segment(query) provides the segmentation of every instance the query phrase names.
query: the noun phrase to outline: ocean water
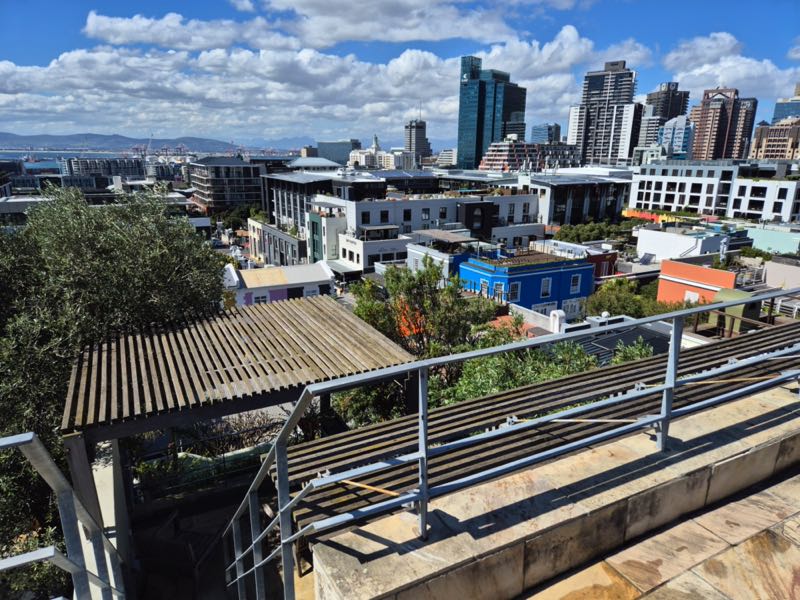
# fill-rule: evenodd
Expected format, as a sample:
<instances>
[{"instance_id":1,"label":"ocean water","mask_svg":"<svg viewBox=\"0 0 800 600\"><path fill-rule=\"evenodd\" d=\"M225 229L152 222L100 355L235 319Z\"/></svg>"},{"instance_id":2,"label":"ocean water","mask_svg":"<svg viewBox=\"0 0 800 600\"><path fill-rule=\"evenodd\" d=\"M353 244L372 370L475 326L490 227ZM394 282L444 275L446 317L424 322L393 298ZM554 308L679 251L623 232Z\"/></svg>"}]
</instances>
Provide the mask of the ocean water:
<instances>
[{"instance_id":1,"label":"ocean water","mask_svg":"<svg viewBox=\"0 0 800 600\"><path fill-rule=\"evenodd\" d=\"M84 158L114 158L133 157L131 153L117 152L87 151L40 151L0 150L0 160L7 159L22 159L28 157L33 157L37 161L52 161L61 158L77 157Z\"/></svg>"}]
</instances>

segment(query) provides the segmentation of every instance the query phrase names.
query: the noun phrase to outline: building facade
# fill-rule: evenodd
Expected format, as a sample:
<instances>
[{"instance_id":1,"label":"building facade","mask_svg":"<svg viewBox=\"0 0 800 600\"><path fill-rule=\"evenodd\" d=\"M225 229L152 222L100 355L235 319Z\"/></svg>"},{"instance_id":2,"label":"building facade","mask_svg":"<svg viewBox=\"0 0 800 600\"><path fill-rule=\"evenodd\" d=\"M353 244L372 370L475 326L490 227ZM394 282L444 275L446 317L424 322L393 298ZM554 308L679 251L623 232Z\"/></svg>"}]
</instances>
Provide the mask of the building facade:
<instances>
[{"instance_id":1,"label":"building facade","mask_svg":"<svg viewBox=\"0 0 800 600\"><path fill-rule=\"evenodd\" d=\"M583 164L628 164L639 138L639 130L642 113L642 105L633 102L636 85L636 73L625 66L625 61L606 62L604 70L588 72L584 79L581 104L570 109L569 127L567 143L578 145Z\"/></svg>"},{"instance_id":2,"label":"building facade","mask_svg":"<svg viewBox=\"0 0 800 600\"><path fill-rule=\"evenodd\" d=\"M459 275L464 289L501 302L518 305L546 315L555 310L563 310L569 319L577 318L582 314L585 301L594 288L594 266L583 259L569 259L533 251L527 251L497 258L472 257L459 265Z\"/></svg>"},{"instance_id":3,"label":"building facade","mask_svg":"<svg viewBox=\"0 0 800 600\"><path fill-rule=\"evenodd\" d=\"M657 91L647 93L645 105L653 107L652 112L653 116L660 117L666 121L687 114L689 95L688 91L678 89L679 85L677 82L666 82L659 84Z\"/></svg>"},{"instance_id":4,"label":"building facade","mask_svg":"<svg viewBox=\"0 0 800 600\"><path fill-rule=\"evenodd\" d=\"M471 56L461 57L461 74L459 100L459 112L457 166L463 169L475 169L491 143L502 140L509 134L517 134L519 140L525 140L525 119L526 89L510 81L510 74L500 71L482 69L482 59Z\"/></svg>"},{"instance_id":5,"label":"building facade","mask_svg":"<svg viewBox=\"0 0 800 600\"><path fill-rule=\"evenodd\" d=\"M260 205L262 201L261 171L259 166L248 163L237 157L217 157L204 157L189 164L190 185L194 188L193 200L202 207L211 212L227 209L239 205Z\"/></svg>"},{"instance_id":6,"label":"building facade","mask_svg":"<svg viewBox=\"0 0 800 600\"><path fill-rule=\"evenodd\" d=\"M777 100L775 106L772 120L772 124L776 124L778 122L791 117L800 118L800 82L795 87L794 97L788 98L782 98Z\"/></svg>"},{"instance_id":7,"label":"building facade","mask_svg":"<svg viewBox=\"0 0 800 600\"><path fill-rule=\"evenodd\" d=\"M557 143L561 142L561 126L557 123L541 123L541 124L532 125L531 132L530 142L542 144Z\"/></svg>"},{"instance_id":8,"label":"building facade","mask_svg":"<svg viewBox=\"0 0 800 600\"><path fill-rule=\"evenodd\" d=\"M530 143L517 140L515 135L509 135L505 140L491 144L480 163L479 170L494 171L518 171L522 170L541 171L546 168L567 167L578 167L580 163L577 146L558 143Z\"/></svg>"},{"instance_id":9,"label":"building facade","mask_svg":"<svg viewBox=\"0 0 800 600\"><path fill-rule=\"evenodd\" d=\"M317 156L321 158L325 158L341 165L346 165L351 151L361 148L361 142L357 139L346 139L348 140L328 141L317 141Z\"/></svg>"},{"instance_id":10,"label":"building facade","mask_svg":"<svg viewBox=\"0 0 800 600\"><path fill-rule=\"evenodd\" d=\"M262 222L256 219L248 218L248 224L249 242L250 246L249 251L251 258L261 265L287 266L304 264L308 263L307 243L304 237L271 224Z\"/></svg>"},{"instance_id":11,"label":"building facade","mask_svg":"<svg viewBox=\"0 0 800 600\"><path fill-rule=\"evenodd\" d=\"M741 159L748 156L749 144L755 121L755 117L758 101L754 98L739 98L739 90L732 88L719 88L705 91L701 103L692 108L690 119L695 125L692 156L696 160Z\"/></svg>"},{"instance_id":12,"label":"building facade","mask_svg":"<svg viewBox=\"0 0 800 600\"><path fill-rule=\"evenodd\" d=\"M676 212L680 211L721 217L790 222L800 220L800 181L788 179L790 165L785 163L749 163L742 161L674 161L669 160L641 167L633 176L629 207L634 209Z\"/></svg>"},{"instance_id":13,"label":"building facade","mask_svg":"<svg viewBox=\"0 0 800 600\"><path fill-rule=\"evenodd\" d=\"M750 158L761 160L791 160L796 161L800 160L800 116L786 118L769 125L765 124L757 126L750 151Z\"/></svg>"},{"instance_id":14,"label":"building facade","mask_svg":"<svg viewBox=\"0 0 800 600\"><path fill-rule=\"evenodd\" d=\"M144 160L137 158L72 158L62 158L59 162L61 174L71 176L75 175L96 176L119 176L132 179L141 179L146 176Z\"/></svg>"},{"instance_id":15,"label":"building facade","mask_svg":"<svg viewBox=\"0 0 800 600\"><path fill-rule=\"evenodd\" d=\"M426 132L426 121L414 119L405 124L404 131L405 135L404 144L404 150L414 155L415 166L422 165L422 159L432 155L431 147Z\"/></svg>"},{"instance_id":16,"label":"building facade","mask_svg":"<svg viewBox=\"0 0 800 600\"><path fill-rule=\"evenodd\" d=\"M694 133L694 124L689 120L687 116L683 115L666 121L663 126L659 129L657 143L667 149L667 156L672 158L689 160L692 159L692 148Z\"/></svg>"}]
</instances>

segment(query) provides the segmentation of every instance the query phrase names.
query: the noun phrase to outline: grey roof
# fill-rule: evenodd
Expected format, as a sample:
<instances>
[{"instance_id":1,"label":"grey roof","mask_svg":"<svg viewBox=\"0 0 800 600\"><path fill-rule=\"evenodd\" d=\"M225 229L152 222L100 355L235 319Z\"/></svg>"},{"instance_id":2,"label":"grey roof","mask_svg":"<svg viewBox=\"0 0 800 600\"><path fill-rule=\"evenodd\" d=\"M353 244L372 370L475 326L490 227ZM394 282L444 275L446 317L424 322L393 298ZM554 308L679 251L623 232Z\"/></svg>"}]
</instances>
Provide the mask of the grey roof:
<instances>
[{"instance_id":1,"label":"grey roof","mask_svg":"<svg viewBox=\"0 0 800 600\"><path fill-rule=\"evenodd\" d=\"M427 171L408 171L395 169L393 170L379 170L371 172L377 177L390 179L393 178L424 178L435 179L436 175L434 173Z\"/></svg>"},{"instance_id":2,"label":"grey roof","mask_svg":"<svg viewBox=\"0 0 800 600\"><path fill-rule=\"evenodd\" d=\"M289 162L288 167L303 169L301 168L331 168L333 169L341 167L342 165L326 158L320 157L299 157Z\"/></svg>"},{"instance_id":3,"label":"grey roof","mask_svg":"<svg viewBox=\"0 0 800 600\"><path fill-rule=\"evenodd\" d=\"M274 173L265 175L261 175L266 178L302 184L311 183L321 181L332 180L331 174L318 173L292 172L290 173Z\"/></svg>"},{"instance_id":4,"label":"grey roof","mask_svg":"<svg viewBox=\"0 0 800 600\"><path fill-rule=\"evenodd\" d=\"M473 238L460 232L438 229L429 229L427 230L415 230L411 232L420 236L455 244L460 243L465 243L477 241Z\"/></svg>"},{"instance_id":5,"label":"grey roof","mask_svg":"<svg viewBox=\"0 0 800 600\"><path fill-rule=\"evenodd\" d=\"M595 175L582 175L563 174L559 175L531 175L531 183L535 183L548 186L571 185L583 185L612 183L630 183L629 180L616 177L612 177Z\"/></svg>"},{"instance_id":6,"label":"grey roof","mask_svg":"<svg viewBox=\"0 0 800 600\"><path fill-rule=\"evenodd\" d=\"M238 157L220 156L208 156L192 161L192 164L198 164L206 166L249 166L250 164Z\"/></svg>"}]
</instances>

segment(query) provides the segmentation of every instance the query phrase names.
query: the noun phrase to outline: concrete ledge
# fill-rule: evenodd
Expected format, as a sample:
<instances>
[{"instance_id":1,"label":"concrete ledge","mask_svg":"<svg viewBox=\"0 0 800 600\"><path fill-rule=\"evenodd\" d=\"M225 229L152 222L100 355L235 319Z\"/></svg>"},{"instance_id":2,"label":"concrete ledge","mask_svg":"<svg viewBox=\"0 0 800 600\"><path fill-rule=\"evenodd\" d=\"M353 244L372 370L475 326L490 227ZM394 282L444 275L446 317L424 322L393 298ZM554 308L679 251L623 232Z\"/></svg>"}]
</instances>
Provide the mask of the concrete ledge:
<instances>
[{"instance_id":1,"label":"concrete ledge","mask_svg":"<svg viewBox=\"0 0 800 600\"><path fill-rule=\"evenodd\" d=\"M514 598L525 590L586 562L679 517L728 496L800 462L800 403L796 392L779 388L676 421L671 427L670 452L657 453L653 434L641 433L433 501L431 505L431 533L424 543L416 537L417 516L407 513L391 515L316 545L313 550L317 598L332 600L371 598L412 599Z\"/></svg>"}]
</instances>

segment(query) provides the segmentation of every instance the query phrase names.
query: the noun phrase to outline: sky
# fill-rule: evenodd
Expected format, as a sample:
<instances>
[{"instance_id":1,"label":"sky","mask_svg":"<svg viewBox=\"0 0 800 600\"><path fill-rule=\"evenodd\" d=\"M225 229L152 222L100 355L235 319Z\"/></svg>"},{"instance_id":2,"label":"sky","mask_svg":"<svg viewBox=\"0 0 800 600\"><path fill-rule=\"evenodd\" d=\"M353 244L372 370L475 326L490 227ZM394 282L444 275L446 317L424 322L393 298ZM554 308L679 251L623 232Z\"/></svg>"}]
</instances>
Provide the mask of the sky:
<instances>
[{"instance_id":1,"label":"sky","mask_svg":"<svg viewBox=\"0 0 800 600\"><path fill-rule=\"evenodd\" d=\"M641 99L662 81L677 81L690 92L690 106L698 101L704 89L720 86L737 87L742 96L759 98L758 119L770 119L776 98L791 96L800 76L800 1L796 0L492 0L374 0L370 2L319 0L0 0L0 130L21 134L115 133L135 137L206 136L247 145L305 137L314 141L358 137L368 144L373 132L385 141L402 141L404 122L421 114L435 149L453 145L457 136L459 57L469 53L483 58L484 67L510 72L513 81L528 88L526 123L560 122L565 133L570 105L579 103L582 75L609 60L624 59L637 73L637 94Z\"/></svg>"}]
</instances>

